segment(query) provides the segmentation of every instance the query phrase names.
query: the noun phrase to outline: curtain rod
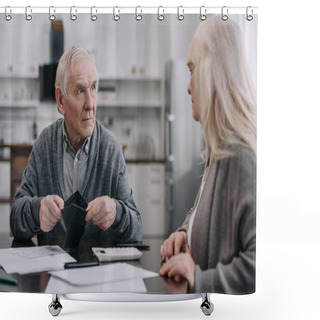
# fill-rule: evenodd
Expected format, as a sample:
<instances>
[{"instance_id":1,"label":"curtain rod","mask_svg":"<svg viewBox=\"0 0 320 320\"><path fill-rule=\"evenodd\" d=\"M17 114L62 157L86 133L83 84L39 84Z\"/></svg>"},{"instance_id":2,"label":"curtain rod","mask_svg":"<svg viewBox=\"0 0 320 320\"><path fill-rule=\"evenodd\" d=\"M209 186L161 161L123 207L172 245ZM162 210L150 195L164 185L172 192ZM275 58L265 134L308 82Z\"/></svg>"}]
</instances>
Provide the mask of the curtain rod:
<instances>
[{"instance_id":1,"label":"curtain rod","mask_svg":"<svg viewBox=\"0 0 320 320\"><path fill-rule=\"evenodd\" d=\"M206 15L211 14L220 14L225 17L231 14L246 14L249 19L258 13L258 7L254 6L240 7L231 6L209 7L204 6L192 7L185 6L171 7L157 6L159 7L143 7L145 6L127 7L115 6L111 7L93 6L89 7L79 6L64 7L56 6L45 7L35 6L28 6L24 7L18 6L0 6L0 14L3 14L7 20L11 20L13 14L25 14L27 20L31 20L33 14L40 14L47 13L51 18L57 14L68 14L75 19L78 14L86 14L97 19L98 15L109 14L118 17L122 14L131 14L136 15L137 19L141 20L143 14L153 14L163 19L167 14L176 14L179 20L182 20L185 15L194 14L199 14L201 19L205 19Z\"/></svg>"}]
</instances>

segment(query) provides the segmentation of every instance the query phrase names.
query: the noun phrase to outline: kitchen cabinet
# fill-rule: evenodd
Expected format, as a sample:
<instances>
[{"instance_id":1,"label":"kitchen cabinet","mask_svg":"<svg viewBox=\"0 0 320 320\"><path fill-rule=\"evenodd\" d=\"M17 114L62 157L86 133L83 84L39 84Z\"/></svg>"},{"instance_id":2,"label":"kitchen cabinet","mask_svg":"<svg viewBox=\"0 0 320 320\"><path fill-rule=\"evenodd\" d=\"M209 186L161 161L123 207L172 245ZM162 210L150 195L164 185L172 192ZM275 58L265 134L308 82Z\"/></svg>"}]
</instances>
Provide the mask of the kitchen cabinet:
<instances>
[{"instance_id":1,"label":"kitchen cabinet","mask_svg":"<svg viewBox=\"0 0 320 320\"><path fill-rule=\"evenodd\" d=\"M0 35L0 44L1 42L0 51L1 60L0 63L0 75L3 76L8 76L11 74L12 68L12 50L11 43L13 35L13 30L11 26L8 22L3 19L0 19L0 26L1 30Z\"/></svg>"},{"instance_id":2,"label":"kitchen cabinet","mask_svg":"<svg viewBox=\"0 0 320 320\"><path fill-rule=\"evenodd\" d=\"M101 79L99 84L97 118L102 124L113 132L122 143L126 143L128 147L125 154L126 158L132 160L164 160L164 80L160 78L153 78L137 77L135 78L121 78L113 80L109 79Z\"/></svg>"},{"instance_id":3,"label":"kitchen cabinet","mask_svg":"<svg viewBox=\"0 0 320 320\"><path fill-rule=\"evenodd\" d=\"M5 181L3 179L10 185L10 199L5 199L11 203L15 195L16 189L20 186L24 170L27 166L30 153L32 149L32 145L25 144L17 145L8 145L4 144L0 146L1 149L10 149L10 160L8 159L10 162L10 166L3 166L2 168L4 172L1 176L1 181ZM8 168L10 168L10 181L8 181ZM5 192L8 192L7 188ZM6 163L6 161L2 162Z\"/></svg>"},{"instance_id":4,"label":"kitchen cabinet","mask_svg":"<svg viewBox=\"0 0 320 320\"><path fill-rule=\"evenodd\" d=\"M96 65L99 76L99 78L117 78L117 66L115 62L117 59L117 26L110 16L101 17L99 16L97 20L93 22L86 16L78 15L77 20L71 21L68 15L64 15L58 18L63 21L64 39L64 44L65 50L75 45L85 48L90 54Z\"/></svg>"},{"instance_id":5,"label":"kitchen cabinet","mask_svg":"<svg viewBox=\"0 0 320 320\"><path fill-rule=\"evenodd\" d=\"M153 16L144 16L140 22L136 21L132 15L122 15L119 21L115 22L112 18L112 15L107 15L103 17L99 16L97 20L93 22L86 16L79 15L76 21L71 21L67 15L62 16L64 29L65 49L75 45L84 47L91 55L96 64L100 79L158 78L163 76L163 68L164 63L167 58L166 54L168 50L166 45L168 32L160 32L159 21ZM77 32L73 32L76 28Z\"/></svg>"},{"instance_id":6,"label":"kitchen cabinet","mask_svg":"<svg viewBox=\"0 0 320 320\"><path fill-rule=\"evenodd\" d=\"M0 162L0 175L1 179L0 188L0 203L5 203L9 202L10 196L10 164L9 160L1 159Z\"/></svg>"},{"instance_id":7,"label":"kitchen cabinet","mask_svg":"<svg viewBox=\"0 0 320 320\"><path fill-rule=\"evenodd\" d=\"M10 205L5 203L1 203L0 201L0 235L10 236L10 224L9 220L10 214Z\"/></svg>"},{"instance_id":8,"label":"kitchen cabinet","mask_svg":"<svg viewBox=\"0 0 320 320\"><path fill-rule=\"evenodd\" d=\"M101 78L99 81L99 85L98 98L99 106L114 107L139 107L162 108L163 102L162 94L163 92L163 82L161 78L155 78L137 77L135 78L123 78L113 79Z\"/></svg>"},{"instance_id":9,"label":"kitchen cabinet","mask_svg":"<svg viewBox=\"0 0 320 320\"><path fill-rule=\"evenodd\" d=\"M11 146L11 203L15 195L16 189L20 186L23 174L24 171L27 166L29 157L30 154L32 149L32 145L18 145L14 146Z\"/></svg>"},{"instance_id":10,"label":"kitchen cabinet","mask_svg":"<svg viewBox=\"0 0 320 320\"><path fill-rule=\"evenodd\" d=\"M9 235L10 231L9 220L11 204L15 194L17 187L19 187L21 183L23 172L27 165L30 152L32 148L32 145L11 145L1 144L0 147L1 156L0 163L0 175L1 179L0 188L0 234L4 234ZM7 151L9 148L9 154L7 157L7 153L2 151ZM2 155L6 155L5 157Z\"/></svg>"},{"instance_id":11,"label":"kitchen cabinet","mask_svg":"<svg viewBox=\"0 0 320 320\"><path fill-rule=\"evenodd\" d=\"M0 23L1 33L1 48L0 50L2 63L0 69L0 76L15 77L38 78L39 74L38 66L48 61L49 60L49 45L42 45L45 44L49 44L49 37L50 25L45 15L40 16L30 22L26 22L24 15L15 15L13 19L8 23L4 18Z\"/></svg>"},{"instance_id":12,"label":"kitchen cabinet","mask_svg":"<svg viewBox=\"0 0 320 320\"><path fill-rule=\"evenodd\" d=\"M168 219L165 208L165 167L163 163L127 163L127 172L129 184L133 191L133 193L137 207L141 215L143 228L143 237L165 237L168 229L167 227Z\"/></svg>"},{"instance_id":13,"label":"kitchen cabinet","mask_svg":"<svg viewBox=\"0 0 320 320\"><path fill-rule=\"evenodd\" d=\"M168 33L164 32L160 32L161 27L158 20L153 16L149 16L145 15L141 21L137 21L130 16L123 16L117 23L117 46L118 62L117 66L118 70L118 77L136 77L157 78L163 76L163 68L168 53L166 45Z\"/></svg>"},{"instance_id":14,"label":"kitchen cabinet","mask_svg":"<svg viewBox=\"0 0 320 320\"><path fill-rule=\"evenodd\" d=\"M39 82L38 78L26 77L8 77L0 76L0 108L36 108L39 104Z\"/></svg>"},{"instance_id":15,"label":"kitchen cabinet","mask_svg":"<svg viewBox=\"0 0 320 320\"><path fill-rule=\"evenodd\" d=\"M10 160L4 157L4 153L1 147L0 150L0 182L1 180L0 187L0 235L4 234L9 237L10 233L9 219L10 213L10 176Z\"/></svg>"}]
</instances>

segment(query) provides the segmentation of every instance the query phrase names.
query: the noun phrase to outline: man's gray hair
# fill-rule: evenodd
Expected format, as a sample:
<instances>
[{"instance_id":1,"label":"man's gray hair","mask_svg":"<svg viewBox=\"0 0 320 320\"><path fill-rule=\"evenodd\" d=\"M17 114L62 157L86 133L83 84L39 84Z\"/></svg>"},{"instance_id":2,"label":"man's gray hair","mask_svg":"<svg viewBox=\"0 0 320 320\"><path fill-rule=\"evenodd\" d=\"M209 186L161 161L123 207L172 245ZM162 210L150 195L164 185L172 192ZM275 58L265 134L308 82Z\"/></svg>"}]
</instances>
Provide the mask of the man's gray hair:
<instances>
[{"instance_id":1,"label":"man's gray hair","mask_svg":"<svg viewBox=\"0 0 320 320\"><path fill-rule=\"evenodd\" d=\"M96 75L98 80L98 74L94 63L91 57L87 51L81 47L73 46L65 52L60 58L56 73L55 87L59 86L64 97L68 96L67 95L67 85L69 78L70 74L72 74L73 70L73 65L75 61L86 58L91 60L95 68Z\"/></svg>"}]
</instances>

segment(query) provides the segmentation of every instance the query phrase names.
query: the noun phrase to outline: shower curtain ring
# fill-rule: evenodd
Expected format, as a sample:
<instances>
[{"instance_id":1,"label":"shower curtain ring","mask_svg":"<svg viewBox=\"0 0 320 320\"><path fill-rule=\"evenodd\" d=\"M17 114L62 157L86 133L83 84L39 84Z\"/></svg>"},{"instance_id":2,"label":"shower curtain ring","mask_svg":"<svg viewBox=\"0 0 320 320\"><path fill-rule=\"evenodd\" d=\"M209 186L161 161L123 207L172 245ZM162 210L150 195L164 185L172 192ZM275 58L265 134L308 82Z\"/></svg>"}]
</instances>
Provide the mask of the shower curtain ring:
<instances>
[{"instance_id":1,"label":"shower curtain ring","mask_svg":"<svg viewBox=\"0 0 320 320\"><path fill-rule=\"evenodd\" d=\"M159 21L163 21L164 19L164 11L163 6L159 6L158 9L158 19ZM161 8L161 12L160 14L160 10Z\"/></svg>"},{"instance_id":2,"label":"shower curtain ring","mask_svg":"<svg viewBox=\"0 0 320 320\"><path fill-rule=\"evenodd\" d=\"M25 9L25 18L28 22L29 21L32 19L32 14L31 16L32 10L30 6L27 6Z\"/></svg>"},{"instance_id":3,"label":"shower curtain ring","mask_svg":"<svg viewBox=\"0 0 320 320\"><path fill-rule=\"evenodd\" d=\"M97 10L95 6L93 6L92 8L91 6L91 11L90 16L91 14L91 19L92 21L96 21L98 17L97 16ZM94 8L95 10L95 15L93 12Z\"/></svg>"},{"instance_id":4,"label":"shower curtain ring","mask_svg":"<svg viewBox=\"0 0 320 320\"><path fill-rule=\"evenodd\" d=\"M56 18L54 14L52 14L52 12L56 13L55 12L54 6L50 6L49 9L49 19L50 21L54 21Z\"/></svg>"},{"instance_id":5,"label":"shower curtain ring","mask_svg":"<svg viewBox=\"0 0 320 320\"><path fill-rule=\"evenodd\" d=\"M253 10L251 6L248 6L246 9L246 17L247 21L252 21L253 19ZM249 15L249 11L250 9L250 13Z\"/></svg>"},{"instance_id":6,"label":"shower curtain ring","mask_svg":"<svg viewBox=\"0 0 320 320\"><path fill-rule=\"evenodd\" d=\"M8 8L10 8L10 6L6 6L5 9L5 17L6 21L10 21L12 18L12 16L8 13L9 9L10 11L11 14L12 10Z\"/></svg>"},{"instance_id":7,"label":"shower curtain ring","mask_svg":"<svg viewBox=\"0 0 320 320\"><path fill-rule=\"evenodd\" d=\"M183 6L179 6L177 11L178 17L177 17L179 21L182 21L184 18L184 10Z\"/></svg>"},{"instance_id":8,"label":"shower curtain ring","mask_svg":"<svg viewBox=\"0 0 320 320\"><path fill-rule=\"evenodd\" d=\"M140 13L142 13L142 10L140 6L137 6L135 9L136 20L139 21L143 20L142 19L142 15L140 14L138 14L138 9L140 9Z\"/></svg>"},{"instance_id":9,"label":"shower curtain ring","mask_svg":"<svg viewBox=\"0 0 320 320\"><path fill-rule=\"evenodd\" d=\"M207 17L206 14L207 10L206 10L205 6L201 6L200 9L200 20L204 21L204 19L205 21Z\"/></svg>"},{"instance_id":10,"label":"shower curtain ring","mask_svg":"<svg viewBox=\"0 0 320 320\"><path fill-rule=\"evenodd\" d=\"M74 13L77 13L77 10L75 6L71 6L70 9L70 18L73 22L74 21L77 19L77 15Z\"/></svg>"},{"instance_id":11,"label":"shower curtain ring","mask_svg":"<svg viewBox=\"0 0 320 320\"><path fill-rule=\"evenodd\" d=\"M221 17L223 21L227 21L228 19L228 10L227 6L223 6L221 10Z\"/></svg>"},{"instance_id":12,"label":"shower curtain ring","mask_svg":"<svg viewBox=\"0 0 320 320\"><path fill-rule=\"evenodd\" d=\"M120 9L119 11L118 6L115 6L113 9L113 20L115 21L119 21L120 17L119 12L120 14ZM118 12L117 13L116 15L116 8Z\"/></svg>"}]
</instances>

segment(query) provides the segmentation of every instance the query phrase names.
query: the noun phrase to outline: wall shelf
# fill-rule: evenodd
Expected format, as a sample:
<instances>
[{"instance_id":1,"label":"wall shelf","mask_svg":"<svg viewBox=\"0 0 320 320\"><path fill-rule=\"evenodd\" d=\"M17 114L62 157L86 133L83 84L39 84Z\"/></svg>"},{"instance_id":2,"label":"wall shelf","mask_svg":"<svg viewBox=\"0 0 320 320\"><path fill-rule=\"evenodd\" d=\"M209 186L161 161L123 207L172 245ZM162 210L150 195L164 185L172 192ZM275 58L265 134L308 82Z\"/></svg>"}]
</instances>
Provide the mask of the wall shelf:
<instances>
[{"instance_id":1,"label":"wall shelf","mask_svg":"<svg viewBox=\"0 0 320 320\"><path fill-rule=\"evenodd\" d=\"M112 107L137 108L160 108L162 107L162 103L158 101L136 101L138 102L132 101L104 101L98 100L98 107Z\"/></svg>"},{"instance_id":2,"label":"wall shelf","mask_svg":"<svg viewBox=\"0 0 320 320\"><path fill-rule=\"evenodd\" d=\"M37 108L39 104L39 101L37 100L32 100L28 101L22 101L14 102L16 101L10 102L5 102L0 104L0 108Z\"/></svg>"}]
</instances>

